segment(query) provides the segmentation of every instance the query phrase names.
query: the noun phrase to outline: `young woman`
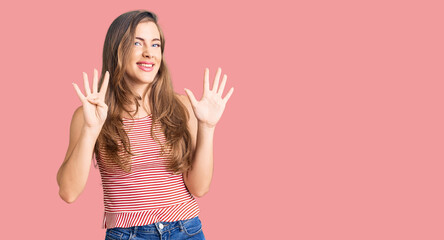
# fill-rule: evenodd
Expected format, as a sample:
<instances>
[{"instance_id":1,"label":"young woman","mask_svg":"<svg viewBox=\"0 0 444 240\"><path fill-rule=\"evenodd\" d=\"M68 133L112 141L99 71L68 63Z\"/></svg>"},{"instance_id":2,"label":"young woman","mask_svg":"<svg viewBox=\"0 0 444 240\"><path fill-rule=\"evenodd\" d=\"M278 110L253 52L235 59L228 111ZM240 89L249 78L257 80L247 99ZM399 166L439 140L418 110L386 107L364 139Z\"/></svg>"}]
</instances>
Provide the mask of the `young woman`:
<instances>
[{"instance_id":1,"label":"young woman","mask_svg":"<svg viewBox=\"0 0 444 240\"><path fill-rule=\"evenodd\" d=\"M73 114L70 130L70 140L65 159L57 174L60 198L69 203L74 202L84 189L89 173L93 155L95 155L100 172L102 181L105 208L103 226L106 230L106 239L204 239L201 222L198 216L199 208L194 197L202 197L208 192L212 178L213 168L213 138L215 127L223 112L226 104L233 92L233 88L222 98L228 76L224 75L220 84L221 68L217 70L212 89L209 80L209 70L205 68L204 79L204 89L202 99L198 102L190 90L185 89L186 96L174 93L169 72L163 56L165 40L154 13L147 11L132 11L123 14L114 20L107 32L103 52L103 66L100 79L95 69L91 90L87 74L83 73L85 95L75 83L72 83L82 104Z\"/></svg>"}]
</instances>

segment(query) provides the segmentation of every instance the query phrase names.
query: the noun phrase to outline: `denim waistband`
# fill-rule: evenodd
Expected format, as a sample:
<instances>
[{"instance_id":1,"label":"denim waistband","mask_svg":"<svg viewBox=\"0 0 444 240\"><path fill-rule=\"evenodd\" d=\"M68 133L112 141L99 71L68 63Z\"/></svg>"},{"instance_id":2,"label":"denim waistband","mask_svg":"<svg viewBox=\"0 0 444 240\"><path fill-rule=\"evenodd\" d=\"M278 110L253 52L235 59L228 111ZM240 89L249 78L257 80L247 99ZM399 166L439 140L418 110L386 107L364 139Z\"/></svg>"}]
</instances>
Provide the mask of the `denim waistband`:
<instances>
[{"instance_id":1,"label":"denim waistband","mask_svg":"<svg viewBox=\"0 0 444 240\"><path fill-rule=\"evenodd\" d=\"M183 222L188 220L178 220L180 221L170 222L158 222L146 225L140 226L136 226L125 228L121 228L135 235L139 232L146 233L157 233L162 234L162 233L170 231L174 229L179 228L182 230L184 229L183 224Z\"/></svg>"}]
</instances>

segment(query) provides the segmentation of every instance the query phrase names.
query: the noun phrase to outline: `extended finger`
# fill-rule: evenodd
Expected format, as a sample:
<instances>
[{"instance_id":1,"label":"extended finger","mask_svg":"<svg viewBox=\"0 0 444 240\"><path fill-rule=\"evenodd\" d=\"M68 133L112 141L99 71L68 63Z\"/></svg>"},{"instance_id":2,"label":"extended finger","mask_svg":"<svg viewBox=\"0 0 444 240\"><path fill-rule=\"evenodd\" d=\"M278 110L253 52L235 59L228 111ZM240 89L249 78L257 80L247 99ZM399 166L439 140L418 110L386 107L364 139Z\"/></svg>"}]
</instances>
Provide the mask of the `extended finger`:
<instances>
[{"instance_id":1,"label":"extended finger","mask_svg":"<svg viewBox=\"0 0 444 240\"><path fill-rule=\"evenodd\" d=\"M84 85L86 96L88 96L92 93L91 92L90 88L87 74L84 71L83 73Z\"/></svg>"},{"instance_id":2,"label":"extended finger","mask_svg":"<svg viewBox=\"0 0 444 240\"><path fill-rule=\"evenodd\" d=\"M186 89L184 89L193 106L196 106L197 105L197 101L195 97L194 96L194 95L190 90L185 88Z\"/></svg>"},{"instance_id":3,"label":"extended finger","mask_svg":"<svg viewBox=\"0 0 444 240\"><path fill-rule=\"evenodd\" d=\"M225 104L227 101L228 101L232 94L234 90L234 87L232 87L227 94L223 100Z\"/></svg>"},{"instance_id":4,"label":"extended finger","mask_svg":"<svg viewBox=\"0 0 444 240\"><path fill-rule=\"evenodd\" d=\"M102 96L105 96L108 88L109 78L109 73L110 72L106 71L103 82L102 83L99 94Z\"/></svg>"},{"instance_id":5,"label":"extended finger","mask_svg":"<svg viewBox=\"0 0 444 240\"><path fill-rule=\"evenodd\" d=\"M93 92L91 93L97 93L98 87L98 72L95 68L94 70L94 74L93 83Z\"/></svg>"},{"instance_id":6,"label":"extended finger","mask_svg":"<svg viewBox=\"0 0 444 240\"><path fill-rule=\"evenodd\" d=\"M224 74L221 85L218 90L217 94L220 96L221 96L224 90L225 84L226 84L227 76L228 75Z\"/></svg>"},{"instance_id":7,"label":"extended finger","mask_svg":"<svg viewBox=\"0 0 444 240\"><path fill-rule=\"evenodd\" d=\"M210 69L206 68L204 74L204 93L205 93L209 91L209 70Z\"/></svg>"},{"instance_id":8,"label":"extended finger","mask_svg":"<svg viewBox=\"0 0 444 240\"><path fill-rule=\"evenodd\" d=\"M215 81L214 81L212 90L213 92L217 92L218 87L219 83L219 81L221 73L221 68L219 67L216 73Z\"/></svg>"},{"instance_id":9,"label":"extended finger","mask_svg":"<svg viewBox=\"0 0 444 240\"><path fill-rule=\"evenodd\" d=\"M83 102L86 97L84 96L77 85L78 84L72 83L75 89L80 100Z\"/></svg>"}]
</instances>

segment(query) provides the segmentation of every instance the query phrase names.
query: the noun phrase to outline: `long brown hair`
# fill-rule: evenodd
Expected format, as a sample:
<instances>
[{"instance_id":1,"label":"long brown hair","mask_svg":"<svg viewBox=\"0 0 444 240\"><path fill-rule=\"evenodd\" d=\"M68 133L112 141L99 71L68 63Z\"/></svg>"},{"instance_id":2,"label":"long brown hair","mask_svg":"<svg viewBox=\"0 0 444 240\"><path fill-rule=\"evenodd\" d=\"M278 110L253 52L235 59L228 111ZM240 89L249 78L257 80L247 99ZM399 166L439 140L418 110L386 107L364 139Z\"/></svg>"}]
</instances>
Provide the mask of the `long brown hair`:
<instances>
[{"instance_id":1,"label":"long brown hair","mask_svg":"<svg viewBox=\"0 0 444 240\"><path fill-rule=\"evenodd\" d=\"M109 167L115 166L128 173L132 172L131 167L131 148L128 136L123 127L122 112L126 112L132 117L131 111L125 107L135 104L137 113L139 106L138 100L143 98L133 92L124 78L126 68L134 43L135 29L139 23L149 21L155 23L160 33L162 58L159 70L154 79L144 92L145 97L149 90L149 104L151 112L151 135L161 146L163 155L169 158L168 170L174 173L185 173L191 166L193 151L191 145L191 137L187 124L189 117L187 109L178 98L174 91L170 75L163 56L165 45L165 39L162 31L157 22L157 17L154 13L144 10L137 10L122 14L113 21L107 32L104 44L101 77L99 83L101 87L106 70L110 74L108 90L104 100L108 107L108 115L96 142L94 149L94 153L96 157L100 155L101 159ZM154 132L154 126L160 126L167 140L161 143ZM106 157L102 157L105 153Z\"/></svg>"}]
</instances>

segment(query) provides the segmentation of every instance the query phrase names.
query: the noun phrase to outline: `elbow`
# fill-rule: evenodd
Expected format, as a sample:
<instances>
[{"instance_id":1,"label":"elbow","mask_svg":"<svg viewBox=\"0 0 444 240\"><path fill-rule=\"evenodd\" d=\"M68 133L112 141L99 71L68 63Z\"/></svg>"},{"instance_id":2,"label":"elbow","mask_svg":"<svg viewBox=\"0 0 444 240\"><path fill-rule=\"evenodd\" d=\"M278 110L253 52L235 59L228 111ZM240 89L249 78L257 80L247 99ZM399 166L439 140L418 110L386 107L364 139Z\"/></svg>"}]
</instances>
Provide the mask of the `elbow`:
<instances>
[{"instance_id":1,"label":"elbow","mask_svg":"<svg viewBox=\"0 0 444 240\"><path fill-rule=\"evenodd\" d=\"M60 198L64 201L69 204L73 203L75 200L75 198L70 197L73 195L68 194L65 189L61 187L61 181L60 172L60 168L57 174L57 183L59 186L59 191L58 193Z\"/></svg>"},{"instance_id":2,"label":"elbow","mask_svg":"<svg viewBox=\"0 0 444 240\"><path fill-rule=\"evenodd\" d=\"M74 203L77 198L78 197L71 195L73 194L67 194L63 192L60 189L59 194L60 198L64 201L69 204Z\"/></svg>"},{"instance_id":3,"label":"elbow","mask_svg":"<svg viewBox=\"0 0 444 240\"><path fill-rule=\"evenodd\" d=\"M59 179L58 178L59 191L58 193L60 198L67 203L70 204L76 201L77 199L80 195L83 190L83 189L79 191L78 189L74 188L71 187L73 186L67 186L66 182L63 182Z\"/></svg>"},{"instance_id":4,"label":"elbow","mask_svg":"<svg viewBox=\"0 0 444 240\"><path fill-rule=\"evenodd\" d=\"M204 189L202 190L193 192L193 195L196 197L201 198L208 193L209 189Z\"/></svg>"},{"instance_id":5,"label":"elbow","mask_svg":"<svg viewBox=\"0 0 444 240\"><path fill-rule=\"evenodd\" d=\"M190 194L198 198L200 198L207 194L209 191L211 183L211 181L208 181L192 179L186 175L184 177L184 182L187 189Z\"/></svg>"}]
</instances>

